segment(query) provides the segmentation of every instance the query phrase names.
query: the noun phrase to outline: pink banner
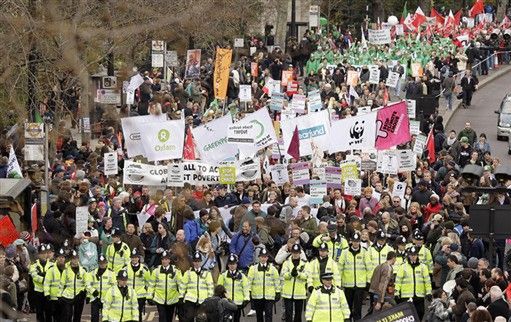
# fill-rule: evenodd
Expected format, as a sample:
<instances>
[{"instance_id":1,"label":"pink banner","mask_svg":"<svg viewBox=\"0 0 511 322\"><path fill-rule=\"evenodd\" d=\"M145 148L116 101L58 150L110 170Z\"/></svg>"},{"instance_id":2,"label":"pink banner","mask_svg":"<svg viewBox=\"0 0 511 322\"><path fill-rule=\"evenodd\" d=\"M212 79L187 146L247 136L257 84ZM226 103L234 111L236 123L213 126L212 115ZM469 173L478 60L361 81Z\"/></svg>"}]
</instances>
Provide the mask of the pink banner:
<instances>
[{"instance_id":1,"label":"pink banner","mask_svg":"<svg viewBox=\"0 0 511 322\"><path fill-rule=\"evenodd\" d=\"M411 140L409 125L409 118L407 112L406 102L403 101L398 103L388 106L378 110L377 119L377 128L376 149L381 150L388 149L394 146L405 143Z\"/></svg>"}]
</instances>

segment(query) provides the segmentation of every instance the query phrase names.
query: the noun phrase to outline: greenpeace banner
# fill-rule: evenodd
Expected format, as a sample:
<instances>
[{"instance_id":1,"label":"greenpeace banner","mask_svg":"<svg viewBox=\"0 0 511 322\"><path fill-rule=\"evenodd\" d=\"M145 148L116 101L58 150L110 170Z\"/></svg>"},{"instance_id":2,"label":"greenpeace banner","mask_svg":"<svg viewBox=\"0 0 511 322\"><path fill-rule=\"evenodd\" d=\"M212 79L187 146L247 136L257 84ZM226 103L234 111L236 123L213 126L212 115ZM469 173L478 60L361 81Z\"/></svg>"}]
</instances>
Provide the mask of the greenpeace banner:
<instances>
[{"instance_id":1,"label":"greenpeace banner","mask_svg":"<svg viewBox=\"0 0 511 322\"><path fill-rule=\"evenodd\" d=\"M144 131L142 134L142 142L144 146L145 155L149 161L156 161L182 158L183 154L184 135L185 127L184 120L176 120L144 124Z\"/></svg>"},{"instance_id":2,"label":"greenpeace banner","mask_svg":"<svg viewBox=\"0 0 511 322\"><path fill-rule=\"evenodd\" d=\"M283 134L284 144L284 151L288 150L295 128L298 127L300 146L300 155L305 156L312 155L313 152L312 147L312 142L321 151L325 151L329 149L330 129L330 125L328 110L323 110L318 112L309 114L291 119L281 121L281 129ZM288 159L292 157L289 155Z\"/></svg>"},{"instance_id":3,"label":"greenpeace banner","mask_svg":"<svg viewBox=\"0 0 511 322\"><path fill-rule=\"evenodd\" d=\"M402 321L413 322L417 322L421 321L418 316L417 312L413 303L407 301L388 309L378 311L374 311L371 315L358 321L363 322L395 322Z\"/></svg>"},{"instance_id":4,"label":"greenpeace banner","mask_svg":"<svg viewBox=\"0 0 511 322\"><path fill-rule=\"evenodd\" d=\"M151 115L139 116L123 118L121 120L123 132L123 136L125 140L125 145L129 157L134 157L138 155L144 155L145 153L144 147L142 143L141 134L145 129L145 123L152 123L163 122L167 120L166 114L162 114L157 116Z\"/></svg>"},{"instance_id":5,"label":"greenpeace banner","mask_svg":"<svg viewBox=\"0 0 511 322\"><path fill-rule=\"evenodd\" d=\"M257 111L246 116L241 120L234 123L235 125L246 126L252 124L254 129L254 143L250 145L246 144L238 146L241 154L246 155L253 155L260 149L264 148L278 142L275 133L272 120L267 109L261 109Z\"/></svg>"},{"instance_id":6,"label":"greenpeace banner","mask_svg":"<svg viewBox=\"0 0 511 322\"><path fill-rule=\"evenodd\" d=\"M376 126L377 112L372 112L363 115L347 118L332 122L330 132L332 138L329 143L329 153L335 153L341 151L347 151L357 149L365 150L374 148L374 144L376 135Z\"/></svg>"},{"instance_id":7,"label":"greenpeace banner","mask_svg":"<svg viewBox=\"0 0 511 322\"><path fill-rule=\"evenodd\" d=\"M222 100L226 98L227 94L227 89L230 71L231 62L232 56L232 49L217 48L216 53L214 71L214 90L215 98Z\"/></svg>"},{"instance_id":8,"label":"greenpeace banner","mask_svg":"<svg viewBox=\"0 0 511 322\"><path fill-rule=\"evenodd\" d=\"M197 150L199 151L200 159L209 163L215 164L219 162L234 156L237 152L237 148L236 145L228 144L227 139L227 128L233 124L231 115L228 114L220 118L214 120L198 127L192 129L193 136L195 140Z\"/></svg>"},{"instance_id":9,"label":"greenpeace banner","mask_svg":"<svg viewBox=\"0 0 511 322\"><path fill-rule=\"evenodd\" d=\"M406 102L404 101L385 107L377 111L376 130L376 143L375 145L377 150L384 150L407 142L411 140L409 121Z\"/></svg>"}]
</instances>

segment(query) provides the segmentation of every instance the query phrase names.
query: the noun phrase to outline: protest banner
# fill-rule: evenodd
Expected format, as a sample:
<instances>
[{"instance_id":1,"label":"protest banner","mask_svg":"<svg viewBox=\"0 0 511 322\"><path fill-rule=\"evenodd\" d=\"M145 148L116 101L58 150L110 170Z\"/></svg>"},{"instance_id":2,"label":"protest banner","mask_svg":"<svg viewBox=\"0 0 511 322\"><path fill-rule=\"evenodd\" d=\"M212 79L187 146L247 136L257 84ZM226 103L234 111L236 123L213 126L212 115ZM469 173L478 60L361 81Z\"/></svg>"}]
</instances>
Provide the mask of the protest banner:
<instances>
[{"instance_id":1,"label":"protest banner","mask_svg":"<svg viewBox=\"0 0 511 322\"><path fill-rule=\"evenodd\" d=\"M306 162L302 162L298 163L290 164L289 166L292 175L291 180L293 184L294 185L302 185L309 184L310 180L309 164Z\"/></svg>"},{"instance_id":2,"label":"protest banner","mask_svg":"<svg viewBox=\"0 0 511 322\"><path fill-rule=\"evenodd\" d=\"M356 196L361 195L361 191L362 181L361 179L348 179L345 181L344 188L344 194L347 195L352 196Z\"/></svg>"},{"instance_id":3,"label":"protest banner","mask_svg":"<svg viewBox=\"0 0 511 322\"><path fill-rule=\"evenodd\" d=\"M322 103L320 94L319 90L316 90L308 92L308 108L309 112L315 112L321 110L323 106Z\"/></svg>"},{"instance_id":4,"label":"protest banner","mask_svg":"<svg viewBox=\"0 0 511 322\"><path fill-rule=\"evenodd\" d=\"M368 29L368 42L375 45L379 45L390 44L391 42L391 36L390 29L376 29L378 30L372 29Z\"/></svg>"},{"instance_id":5,"label":"protest banner","mask_svg":"<svg viewBox=\"0 0 511 322\"><path fill-rule=\"evenodd\" d=\"M412 150L406 149L408 150L396 150L396 154L398 157L398 171L400 172L411 171L415 171L416 169L417 163L417 159L415 154Z\"/></svg>"},{"instance_id":6,"label":"protest banner","mask_svg":"<svg viewBox=\"0 0 511 322\"><path fill-rule=\"evenodd\" d=\"M230 165L220 165L218 168L219 176L219 180L220 184L235 184L236 182L236 167L233 161Z\"/></svg>"},{"instance_id":7,"label":"protest banner","mask_svg":"<svg viewBox=\"0 0 511 322\"><path fill-rule=\"evenodd\" d=\"M250 145L246 144L238 146L239 151L244 155L253 155L259 150L263 148L271 145L277 142L277 138L274 129L272 120L267 109L260 109L253 113L246 115L243 119L233 124L242 125L253 124L256 130L256 134L254 143Z\"/></svg>"},{"instance_id":8,"label":"protest banner","mask_svg":"<svg viewBox=\"0 0 511 322\"><path fill-rule=\"evenodd\" d=\"M2 216L4 217L0 219L0 245L1 245L5 248L12 244L15 240L19 238L19 234L16 229L10 217L8 216Z\"/></svg>"},{"instance_id":9,"label":"protest banner","mask_svg":"<svg viewBox=\"0 0 511 322\"><path fill-rule=\"evenodd\" d=\"M377 171L380 172L384 174L398 174L399 164L398 158L396 154L396 150L386 150L384 151L380 151L378 154L378 166Z\"/></svg>"},{"instance_id":10,"label":"protest banner","mask_svg":"<svg viewBox=\"0 0 511 322\"><path fill-rule=\"evenodd\" d=\"M399 322L405 321L414 322L418 322L422 320L419 318L413 302L406 301L390 308L381 310L379 311L375 311L370 315L358 321L360 322Z\"/></svg>"},{"instance_id":11,"label":"protest banner","mask_svg":"<svg viewBox=\"0 0 511 322\"><path fill-rule=\"evenodd\" d=\"M241 102L251 102L252 100L252 92L251 85L247 85L241 84L239 86L239 94L238 96Z\"/></svg>"},{"instance_id":12,"label":"protest banner","mask_svg":"<svg viewBox=\"0 0 511 322\"><path fill-rule=\"evenodd\" d=\"M357 86L359 79L359 74L357 71L353 70L349 70L347 74L347 85L355 87L356 86Z\"/></svg>"},{"instance_id":13,"label":"protest banner","mask_svg":"<svg viewBox=\"0 0 511 322\"><path fill-rule=\"evenodd\" d=\"M75 210L75 224L76 232L75 237L76 237L80 238L83 232L87 230L88 225L89 213L88 206L82 206L80 207L76 207Z\"/></svg>"},{"instance_id":14,"label":"protest banner","mask_svg":"<svg viewBox=\"0 0 511 322\"><path fill-rule=\"evenodd\" d=\"M183 165L180 161L179 163L173 163L168 165L168 180L166 185L168 186L175 187L182 187L184 186Z\"/></svg>"},{"instance_id":15,"label":"protest banner","mask_svg":"<svg viewBox=\"0 0 511 322\"><path fill-rule=\"evenodd\" d=\"M281 84L283 86L287 86L289 82L291 82L293 79L293 71L291 70L284 70L282 71Z\"/></svg>"},{"instance_id":16,"label":"protest banner","mask_svg":"<svg viewBox=\"0 0 511 322\"><path fill-rule=\"evenodd\" d=\"M419 156L423 154L426 145L427 137L427 136L421 133L422 134L417 135L415 141L413 148L413 152L419 155Z\"/></svg>"},{"instance_id":17,"label":"protest banner","mask_svg":"<svg viewBox=\"0 0 511 322\"><path fill-rule=\"evenodd\" d=\"M237 170L237 174L236 181L252 181L261 178L261 167L259 158L251 158L239 161L236 166L238 171Z\"/></svg>"},{"instance_id":18,"label":"protest banner","mask_svg":"<svg viewBox=\"0 0 511 322\"><path fill-rule=\"evenodd\" d=\"M7 174L6 178L23 178L23 175L13 147L11 144L10 149L9 156L7 166L7 170L6 174Z\"/></svg>"},{"instance_id":19,"label":"protest banner","mask_svg":"<svg viewBox=\"0 0 511 322\"><path fill-rule=\"evenodd\" d=\"M379 110L378 111L376 123L377 124L376 141L375 145L377 150L384 150L410 141L411 137L410 135L409 120L406 103L402 100L401 102L387 106Z\"/></svg>"},{"instance_id":20,"label":"protest banner","mask_svg":"<svg viewBox=\"0 0 511 322\"><path fill-rule=\"evenodd\" d=\"M420 121L410 120L410 134L412 135L416 135L420 134Z\"/></svg>"},{"instance_id":21,"label":"protest banner","mask_svg":"<svg viewBox=\"0 0 511 322\"><path fill-rule=\"evenodd\" d=\"M342 187L341 180L341 169L342 168L338 167L327 166L326 168L325 166L325 179L327 187L328 188L340 189Z\"/></svg>"},{"instance_id":22,"label":"protest banner","mask_svg":"<svg viewBox=\"0 0 511 322\"><path fill-rule=\"evenodd\" d=\"M192 129L192 133L196 144L196 149L199 153L201 160L214 164L224 160L233 156L237 153L237 146L232 144L228 144L227 135L228 128L233 124L231 115L228 114L220 118L211 121Z\"/></svg>"},{"instance_id":23,"label":"protest banner","mask_svg":"<svg viewBox=\"0 0 511 322\"><path fill-rule=\"evenodd\" d=\"M310 183L310 199L309 201L311 205L319 205L323 203L323 198L327 193L327 189L326 182L321 180L311 180Z\"/></svg>"},{"instance_id":24,"label":"protest banner","mask_svg":"<svg viewBox=\"0 0 511 322\"><path fill-rule=\"evenodd\" d=\"M222 48L217 47L216 52L215 58L214 73L214 83L213 81L214 89L214 94L216 99L222 100L226 98L227 94L227 88L229 79L230 71L232 56L232 49L228 49Z\"/></svg>"},{"instance_id":25,"label":"protest banner","mask_svg":"<svg viewBox=\"0 0 511 322\"><path fill-rule=\"evenodd\" d=\"M411 68L412 76L415 77L422 77L423 73L423 69L421 64L418 62L412 62L411 64Z\"/></svg>"},{"instance_id":26,"label":"protest banner","mask_svg":"<svg viewBox=\"0 0 511 322\"><path fill-rule=\"evenodd\" d=\"M416 118L416 100L408 99L406 101L408 115L410 119L412 119Z\"/></svg>"},{"instance_id":27,"label":"protest banner","mask_svg":"<svg viewBox=\"0 0 511 322\"><path fill-rule=\"evenodd\" d=\"M177 51L166 51L165 54L165 62L168 68L169 67L178 67L179 63L178 60Z\"/></svg>"},{"instance_id":28,"label":"protest banner","mask_svg":"<svg viewBox=\"0 0 511 322\"><path fill-rule=\"evenodd\" d=\"M270 106L269 104L270 110L279 112L280 110L281 112L284 103L285 97L283 93L277 92L273 92L271 97Z\"/></svg>"},{"instance_id":29,"label":"protest banner","mask_svg":"<svg viewBox=\"0 0 511 322\"><path fill-rule=\"evenodd\" d=\"M305 113L306 96L301 94L294 94L293 97L291 105L291 108L296 112L294 113L303 114Z\"/></svg>"},{"instance_id":30,"label":"protest banner","mask_svg":"<svg viewBox=\"0 0 511 322\"><path fill-rule=\"evenodd\" d=\"M134 162L129 160L125 160L124 164L123 175L123 184L126 185L130 184L133 185L161 186L166 186L168 179L168 167L163 165L159 166L152 165L139 163Z\"/></svg>"},{"instance_id":31,"label":"protest banner","mask_svg":"<svg viewBox=\"0 0 511 322\"><path fill-rule=\"evenodd\" d=\"M329 117L328 110L323 110L316 113L312 113L294 118L294 119L281 121L281 128L284 141L285 151L287 151L292 139L293 134L296 127L298 128L300 147L299 146L301 156L313 155L312 144L313 144L321 151L325 151L329 149L330 134Z\"/></svg>"},{"instance_id":32,"label":"protest banner","mask_svg":"<svg viewBox=\"0 0 511 322\"><path fill-rule=\"evenodd\" d=\"M397 85L400 77L399 73L391 71L389 71L389 74L386 81L386 86L393 88L395 88Z\"/></svg>"},{"instance_id":33,"label":"protest banner","mask_svg":"<svg viewBox=\"0 0 511 322\"><path fill-rule=\"evenodd\" d=\"M155 115L136 116L132 117L122 118L121 121L123 131L123 135L125 142L125 146L129 157L134 157L138 155L144 155L145 152L141 137L142 137L142 132L145 128L144 126L148 123L163 122L167 120L167 114L162 114L157 116Z\"/></svg>"},{"instance_id":34,"label":"protest banner","mask_svg":"<svg viewBox=\"0 0 511 322\"><path fill-rule=\"evenodd\" d=\"M329 153L334 153L342 151L347 151L355 149L363 149L374 148L376 133L376 124L377 112L372 112L363 115L342 119L331 123L330 133L332 138L343 138L341 139L335 139L329 140L329 145L328 149Z\"/></svg>"},{"instance_id":35,"label":"protest banner","mask_svg":"<svg viewBox=\"0 0 511 322\"><path fill-rule=\"evenodd\" d=\"M392 193L392 196L397 197L401 197L399 198L403 199L405 194L407 184L405 183L407 182L394 182Z\"/></svg>"},{"instance_id":36,"label":"protest banner","mask_svg":"<svg viewBox=\"0 0 511 322\"><path fill-rule=\"evenodd\" d=\"M356 161L347 161L345 160L340 163L341 173L341 182L344 183L349 179L358 179L359 177L359 170L358 165Z\"/></svg>"},{"instance_id":37,"label":"protest banner","mask_svg":"<svg viewBox=\"0 0 511 322\"><path fill-rule=\"evenodd\" d=\"M322 166L313 166L311 172L311 179L316 180L325 181L326 184L326 170L324 165L320 165Z\"/></svg>"},{"instance_id":38,"label":"protest banner","mask_svg":"<svg viewBox=\"0 0 511 322\"><path fill-rule=\"evenodd\" d=\"M185 71L185 78L188 79L193 79L198 78L200 77L201 55L201 49L192 49L187 51L187 57Z\"/></svg>"},{"instance_id":39,"label":"protest banner","mask_svg":"<svg viewBox=\"0 0 511 322\"><path fill-rule=\"evenodd\" d=\"M116 175L118 172L118 162L116 153L112 152L110 153L105 153L104 156L103 160L104 164L104 171L103 171L106 176L112 175Z\"/></svg>"},{"instance_id":40,"label":"protest banner","mask_svg":"<svg viewBox=\"0 0 511 322\"><path fill-rule=\"evenodd\" d=\"M369 83L372 84L379 84L380 78L380 70L378 65L370 65L369 68L370 75L369 76Z\"/></svg>"},{"instance_id":41,"label":"protest banner","mask_svg":"<svg viewBox=\"0 0 511 322\"><path fill-rule=\"evenodd\" d=\"M283 185L284 183L289 182L289 177L287 167L287 165L279 164L277 164L270 167L271 176L273 181L279 186Z\"/></svg>"},{"instance_id":42,"label":"protest banner","mask_svg":"<svg viewBox=\"0 0 511 322\"><path fill-rule=\"evenodd\" d=\"M184 181L189 183L193 185L202 184L214 184L219 182L218 167L213 165L207 164L200 162L192 161L190 162L183 162L183 175Z\"/></svg>"},{"instance_id":43,"label":"protest banner","mask_svg":"<svg viewBox=\"0 0 511 322\"><path fill-rule=\"evenodd\" d=\"M253 124L240 124L236 123L229 126L227 133L227 142L233 144L248 144L253 145L255 141L255 137L257 134L257 130Z\"/></svg>"},{"instance_id":44,"label":"protest banner","mask_svg":"<svg viewBox=\"0 0 511 322\"><path fill-rule=\"evenodd\" d=\"M149 161L156 161L182 158L183 151L185 124L183 119L179 120L174 120L162 122L148 123L144 124L144 131L142 137L142 142L144 146L145 155Z\"/></svg>"}]
</instances>

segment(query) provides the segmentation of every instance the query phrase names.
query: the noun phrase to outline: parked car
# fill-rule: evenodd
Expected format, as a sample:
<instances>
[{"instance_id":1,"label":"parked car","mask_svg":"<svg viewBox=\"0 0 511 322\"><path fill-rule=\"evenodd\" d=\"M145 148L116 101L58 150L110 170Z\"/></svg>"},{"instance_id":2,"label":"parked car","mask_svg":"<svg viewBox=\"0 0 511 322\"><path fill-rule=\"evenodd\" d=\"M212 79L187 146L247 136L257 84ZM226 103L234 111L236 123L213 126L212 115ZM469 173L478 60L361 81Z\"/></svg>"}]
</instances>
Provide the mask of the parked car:
<instances>
[{"instance_id":1,"label":"parked car","mask_svg":"<svg viewBox=\"0 0 511 322\"><path fill-rule=\"evenodd\" d=\"M498 114L497 129L497 140L503 140L508 139L511 131L511 93L505 96L502 101L499 110L496 110L495 113Z\"/></svg>"}]
</instances>

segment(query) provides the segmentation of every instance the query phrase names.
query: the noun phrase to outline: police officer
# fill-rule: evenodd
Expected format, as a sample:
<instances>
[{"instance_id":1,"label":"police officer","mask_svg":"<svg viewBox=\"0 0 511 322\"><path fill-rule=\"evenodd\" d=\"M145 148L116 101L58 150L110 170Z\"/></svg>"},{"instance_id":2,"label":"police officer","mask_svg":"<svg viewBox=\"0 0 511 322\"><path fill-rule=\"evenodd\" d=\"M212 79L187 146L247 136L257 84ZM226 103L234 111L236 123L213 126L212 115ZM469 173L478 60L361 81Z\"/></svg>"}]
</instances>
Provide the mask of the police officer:
<instances>
[{"instance_id":1,"label":"police officer","mask_svg":"<svg viewBox=\"0 0 511 322\"><path fill-rule=\"evenodd\" d=\"M34 288L34 304L36 312L36 319L40 322L44 322L50 319L51 311L50 313L48 302L45 297L44 292L44 288L46 273L54 264L48 260L48 252L49 248L45 244L39 245L38 254L38 259L34 263L30 265L29 269L29 273L32 279Z\"/></svg>"},{"instance_id":2,"label":"police officer","mask_svg":"<svg viewBox=\"0 0 511 322\"><path fill-rule=\"evenodd\" d=\"M103 321L113 322L138 321L139 316L137 299L137 295L133 288L128 286L128 275L126 270L120 270L117 274L117 285L112 287L106 292L104 300L103 317Z\"/></svg>"},{"instance_id":3,"label":"police officer","mask_svg":"<svg viewBox=\"0 0 511 322\"><path fill-rule=\"evenodd\" d=\"M242 310L248 303L250 299L250 291L248 283L248 279L238 268L238 256L234 254L230 254L227 260L227 270L219 276L217 284L224 286L226 290L226 294L228 299L233 301L238 307L238 309L235 313L233 317L233 322L239 322Z\"/></svg>"},{"instance_id":4,"label":"police officer","mask_svg":"<svg viewBox=\"0 0 511 322\"><path fill-rule=\"evenodd\" d=\"M214 285L211 272L202 268L202 257L199 252L195 252L192 259L193 261L193 267L186 271L183 275L181 285L182 286L181 293L181 297L183 298L182 313L180 317L180 321L187 322L193 321L196 315L197 308L207 298L213 296Z\"/></svg>"},{"instance_id":5,"label":"police officer","mask_svg":"<svg viewBox=\"0 0 511 322\"><path fill-rule=\"evenodd\" d=\"M365 292L368 287L369 278L368 278L366 250L360 246L361 236L357 231L350 239L351 244L348 250L342 253L339 262L339 270L341 273L341 284L344 290L352 316L351 317L355 322L361 319L363 301L365 297Z\"/></svg>"},{"instance_id":6,"label":"police officer","mask_svg":"<svg viewBox=\"0 0 511 322\"><path fill-rule=\"evenodd\" d=\"M99 267L90 272L86 273L87 292L87 296L90 300L91 308L91 322L99 322L100 311L103 307L103 301L108 290L114 286L115 286L115 275L111 270L106 267L108 263L106 259L103 255L100 255L98 263Z\"/></svg>"},{"instance_id":7,"label":"police officer","mask_svg":"<svg viewBox=\"0 0 511 322\"><path fill-rule=\"evenodd\" d=\"M347 249L349 245L347 240L342 235L337 232L337 226L336 222L330 222L327 227L328 231L328 234L323 234L316 237L313 241L313 247L319 248L322 243L326 243L328 247L329 251L329 257L333 259L337 262L338 261L343 250ZM335 282L335 275L334 280Z\"/></svg>"},{"instance_id":8,"label":"police officer","mask_svg":"<svg viewBox=\"0 0 511 322\"><path fill-rule=\"evenodd\" d=\"M162 322L173 321L174 312L180 297L179 288L180 288L181 272L174 266L170 264L170 253L167 251L163 251L160 265L155 268L152 273L148 291L148 298L153 300L156 304L159 316L159 321Z\"/></svg>"},{"instance_id":9,"label":"police officer","mask_svg":"<svg viewBox=\"0 0 511 322\"><path fill-rule=\"evenodd\" d=\"M148 288L151 278L151 273L146 265L140 263L140 255L135 247L131 253L131 263L125 267L128 275L128 286L134 289L137 295L138 300L139 320L141 321L143 315L145 311L145 303L147 296Z\"/></svg>"},{"instance_id":10,"label":"police officer","mask_svg":"<svg viewBox=\"0 0 511 322\"><path fill-rule=\"evenodd\" d=\"M291 248L291 257L286 260L283 264L281 272L281 277L283 281L282 291L282 295L284 302L286 322L301 322L304 300L306 299L307 269L306 271L307 262L301 259L301 246L298 244L294 244ZM294 308L294 320L293 317L293 306Z\"/></svg>"},{"instance_id":11,"label":"police officer","mask_svg":"<svg viewBox=\"0 0 511 322\"><path fill-rule=\"evenodd\" d=\"M321 274L322 286L314 290L311 295L308 302L305 316L307 321L318 322L326 322L324 321L332 322L343 321L349 319L350 312L344 292L340 288L333 286L333 274L329 272Z\"/></svg>"},{"instance_id":12,"label":"police officer","mask_svg":"<svg viewBox=\"0 0 511 322\"><path fill-rule=\"evenodd\" d=\"M395 267L397 267L404 263L407 259L406 249L407 243L407 239L403 236L399 236L396 240L395 242L396 246L396 258Z\"/></svg>"},{"instance_id":13,"label":"police officer","mask_svg":"<svg viewBox=\"0 0 511 322\"><path fill-rule=\"evenodd\" d=\"M116 273L129 263L130 259L130 250L129 246L125 243L121 241L121 231L118 229L112 229L112 243L107 248L106 253L106 257L108 261L108 268Z\"/></svg>"},{"instance_id":14,"label":"police officer","mask_svg":"<svg viewBox=\"0 0 511 322\"><path fill-rule=\"evenodd\" d=\"M47 321L54 321L56 322L60 320L61 314L59 308L59 304L58 300L60 296L61 290L60 286L62 274L66 267L66 257L64 249L59 249L56 255L56 259L55 264L48 268L45 276L44 287L44 293L49 312L49 316L47 316Z\"/></svg>"},{"instance_id":15,"label":"police officer","mask_svg":"<svg viewBox=\"0 0 511 322\"><path fill-rule=\"evenodd\" d=\"M272 264L268 263L269 254L267 249L262 249L259 254L259 264L254 264L249 268L248 277L251 292L251 296L253 303L253 307L256 312L257 321L263 321L263 314L265 321L270 322L272 321L272 310L274 303L280 301L281 289L280 278L277 269Z\"/></svg>"},{"instance_id":16,"label":"police officer","mask_svg":"<svg viewBox=\"0 0 511 322\"><path fill-rule=\"evenodd\" d=\"M424 313L425 298L430 295L432 290L430 277L429 276L429 271L425 264L421 263L418 258L419 249L415 246L413 246L408 249L408 260L400 266L396 268L396 273L395 288L397 300L399 302L411 301L415 306L420 319L422 320Z\"/></svg>"},{"instance_id":17,"label":"police officer","mask_svg":"<svg viewBox=\"0 0 511 322\"><path fill-rule=\"evenodd\" d=\"M433 270L433 260L431 252L429 248L425 245L424 244L424 236L421 232L420 230L416 229L413 234L412 241L413 244L409 246L415 245L418 250L418 257L420 262L426 265L429 270L431 276L432 278Z\"/></svg>"},{"instance_id":18,"label":"police officer","mask_svg":"<svg viewBox=\"0 0 511 322\"><path fill-rule=\"evenodd\" d=\"M76 251L72 250L70 254L70 260L69 264L62 273L60 286L61 288L60 301L62 305L62 322L77 322L81 321L81 315L82 315L85 297L86 279L86 271L80 264L78 255Z\"/></svg>"},{"instance_id":19,"label":"police officer","mask_svg":"<svg viewBox=\"0 0 511 322\"><path fill-rule=\"evenodd\" d=\"M368 248L367 253L366 251L369 279L371 277L375 267L386 261L387 256L388 252L393 251L393 248L386 243L387 237L386 233L382 230L378 230L376 236L376 242Z\"/></svg>"},{"instance_id":20,"label":"police officer","mask_svg":"<svg viewBox=\"0 0 511 322\"><path fill-rule=\"evenodd\" d=\"M334 285L340 285L341 281L338 268L338 263L328 256L329 248L326 243L321 243L319 247L319 256L310 262L309 263L307 268L308 272L308 279L307 283L309 292L312 292L313 289L321 286L321 282L320 277L325 272L333 274L333 281Z\"/></svg>"}]
</instances>

